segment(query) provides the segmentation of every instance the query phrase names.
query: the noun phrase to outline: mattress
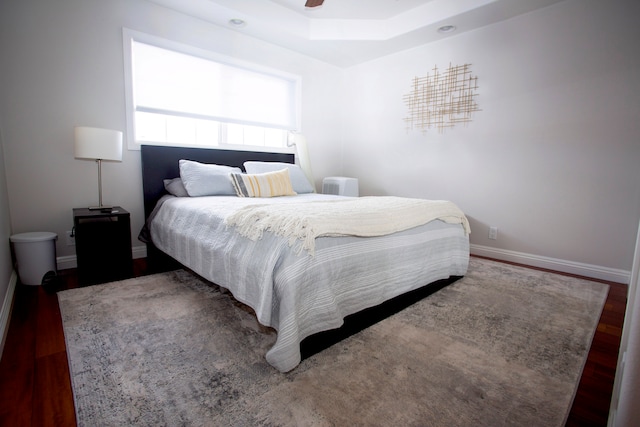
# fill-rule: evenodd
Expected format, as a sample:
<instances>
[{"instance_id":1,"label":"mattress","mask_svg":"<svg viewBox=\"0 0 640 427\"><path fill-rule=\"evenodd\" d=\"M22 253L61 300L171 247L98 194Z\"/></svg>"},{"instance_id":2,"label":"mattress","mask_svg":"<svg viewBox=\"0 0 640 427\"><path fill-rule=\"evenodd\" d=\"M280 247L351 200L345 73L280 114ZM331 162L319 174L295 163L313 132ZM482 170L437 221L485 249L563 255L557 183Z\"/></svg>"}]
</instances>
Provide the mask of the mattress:
<instances>
[{"instance_id":1,"label":"mattress","mask_svg":"<svg viewBox=\"0 0 640 427\"><path fill-rule=\"evenodd\" d=\"M235 298L253 308L260 323L277 331L277 341L266 355L267 362L284 373L293 369L301 362L300 341L313 334L340 327L345 317L441 279L465 275L469 260L469 238L462 225L435 220L422 225L388 235L371 237L337 236L316 238L314 254L294 249L287 239L266 231L255 241L243 236L224 223L228 217L243 207L258 203L255 199L223 196L209 197L164 197L149 222L149 233L155 246L206 279L229 290ZM333 195L304 194L293 196L260 199L259 203L296 203L341 198Z\"/></svg>"}]
</instances>

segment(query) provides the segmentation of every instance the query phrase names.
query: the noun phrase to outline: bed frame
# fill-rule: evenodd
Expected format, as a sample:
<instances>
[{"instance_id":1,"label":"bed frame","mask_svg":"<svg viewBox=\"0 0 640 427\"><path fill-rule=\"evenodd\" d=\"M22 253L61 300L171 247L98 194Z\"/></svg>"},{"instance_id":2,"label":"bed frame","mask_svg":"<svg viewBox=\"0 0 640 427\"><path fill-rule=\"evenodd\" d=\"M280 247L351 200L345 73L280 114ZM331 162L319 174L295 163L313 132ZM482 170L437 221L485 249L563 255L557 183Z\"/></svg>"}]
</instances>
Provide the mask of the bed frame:
<instances>
[{"instance_id":1,"label":"bed frame","mask_svg":"<svg viewBox=\"0 0 640 427\"><path fill-rule=\"evenodd\" d=\"M142 145L141 150L142 173L143 185L145 218L149 217L158 200L166 193L163 180L179 177L179 160L183 159L238 167L244 170L243 165L244 161L265 161L294 163L295 159L294 154L246 151ZM346 317L341 328L318 333L303 340L301 344L301 354L304 359L396 313L461 278L456 276L431 283L378 305ZM165 271L185 267L147 242L147 268L153 272Z\"/></svg>"}]
</instances>

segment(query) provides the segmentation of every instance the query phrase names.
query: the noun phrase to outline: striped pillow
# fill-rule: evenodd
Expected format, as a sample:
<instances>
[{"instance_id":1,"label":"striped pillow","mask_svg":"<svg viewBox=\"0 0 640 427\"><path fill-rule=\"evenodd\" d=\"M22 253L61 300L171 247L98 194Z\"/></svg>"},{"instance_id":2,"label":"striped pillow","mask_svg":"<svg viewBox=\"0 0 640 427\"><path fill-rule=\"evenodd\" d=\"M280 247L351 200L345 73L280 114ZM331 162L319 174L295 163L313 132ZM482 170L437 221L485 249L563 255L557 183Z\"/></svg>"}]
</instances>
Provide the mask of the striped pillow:
<instances>
[{"instance_id":1,"label":"striped pillow","mask_svg":"<svg viewBox=\"0 0 640 427\"><path fill-rule=\"evenodd\" d=\"M230 173L231 180L236 192L237 196L242 197L270 197L296 195L297 193L293 190L288 169L278 171L258 174L248 174Z\"/></svg>"}]
</instances>

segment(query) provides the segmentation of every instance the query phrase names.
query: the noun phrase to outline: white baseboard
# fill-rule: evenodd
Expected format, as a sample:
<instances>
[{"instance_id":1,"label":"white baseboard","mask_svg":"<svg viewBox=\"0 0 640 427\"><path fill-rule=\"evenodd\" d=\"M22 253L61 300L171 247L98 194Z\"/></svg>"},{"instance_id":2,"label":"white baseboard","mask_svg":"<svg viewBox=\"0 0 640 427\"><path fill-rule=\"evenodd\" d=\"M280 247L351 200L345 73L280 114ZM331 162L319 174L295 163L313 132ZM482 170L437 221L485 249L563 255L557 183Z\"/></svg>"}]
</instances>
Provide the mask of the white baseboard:
<instances>
[{"instance_id":1,"label":"white baseboard","mask_svg":"<svg viewBox=\"0 0 640 427\"><path fill-rule=\"evenodd\" d=\"M576 262L546 257L508 250L500 249L479 245L471 244L470 247L471 254L488 257L500 260L514 262L531 266L542 268L604 280L625 284L629 284L631 275L630 271L623 270Z\"/></svg>"},{"instance_id":2,"label":"white baseboard","mask_svg":"<svg viewBox=\"0 0 640 427\"><path fill-rule=\"evenodd\" d=\"M63 270L77 267L77 260L75 255L71 255L69 256L65 256L57 257L56 262L58 271L59 270Z\"/></svg>"},{"instance_id":3,"label":"white baseboard","mask_svg":"<svg viewBox=\"0 0 640 427\"><path fill-rule=\"evenodd\" d=\"M69 256L65 256L57 257L56 261L58 270L68 269L77 267L77 260L76 255L71 255ZM141 246L136 246L132 247L132 257L135 259L141 258L145 258L147 255L146 245Z\"/></svg>"},{"instance_id":4,"label":"white baseboard","mask_svg":"<svg viewBox=\"0 0 640 427\"><path fill-rule=\"evenodd\" d=\"M8 331L14 296L18 278L18 276L15 270L13 270L9 280L9 282L2 306L0 309L0 331L2 334L0 344L0 357L2 355Z\"/></svg>"},{"instance_id":5,"label":"white baseboard","mask_svg":"<svg viewBox=\"0 0 640 427\"><path fill-rule=\"evenodd\" d=\"M604 280L620 283L629 284L631 275L631 271L610 268L588 264L541 256L479 245L471 244L470 247L471 254L488 257L500 260L514 262L531 266L542 268ZM57 268L60 270L77 267L76 255L57 257ZM146 246L134 246L132 249L132 255L134 259L143 258L147 256Z\"/></svg>"}]
</instances>

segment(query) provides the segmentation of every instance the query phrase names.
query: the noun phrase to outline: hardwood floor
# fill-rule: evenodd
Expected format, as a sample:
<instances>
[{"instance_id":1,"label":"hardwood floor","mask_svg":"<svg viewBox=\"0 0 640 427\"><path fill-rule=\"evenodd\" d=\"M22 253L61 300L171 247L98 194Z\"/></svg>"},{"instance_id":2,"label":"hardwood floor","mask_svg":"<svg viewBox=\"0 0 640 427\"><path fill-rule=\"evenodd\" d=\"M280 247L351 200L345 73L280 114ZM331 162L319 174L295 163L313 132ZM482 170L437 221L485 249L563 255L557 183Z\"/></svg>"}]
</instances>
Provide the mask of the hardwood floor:
<instances>
[{"instance_id":1,"label":"hardwood floor","mask_svg":"<svg viewBox=\"0 0 640 427\"><path fill-rule=\"evenodd\" d=\"M75 416L66 351L57 299L54 290L31 286L17 285L9 329L0 365L0 426L75 426ZM626 305L627 285L605 282L611 286L590 351L566 426L606 426ZM75 270L60 271L60 280L55 290L77 288L77 276ZM146 264L143 258L134 261L134 275L139 276L146 273Z\"/></svg>"},{"instance_id":2,"label":"hardwood floor","mask_svg":"<svg viewBox=\"0 0 640 427\"><path fill-rule=\"evenodd\" d=\"M609 411L617 364L618 355L627 300L627 285L606 282L610 287L609 292L591 347L583 372L574 402L566 425L570 427L585 426L607 426Z\"/></svg>"}]
</instances>

